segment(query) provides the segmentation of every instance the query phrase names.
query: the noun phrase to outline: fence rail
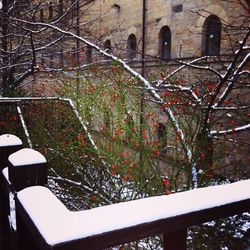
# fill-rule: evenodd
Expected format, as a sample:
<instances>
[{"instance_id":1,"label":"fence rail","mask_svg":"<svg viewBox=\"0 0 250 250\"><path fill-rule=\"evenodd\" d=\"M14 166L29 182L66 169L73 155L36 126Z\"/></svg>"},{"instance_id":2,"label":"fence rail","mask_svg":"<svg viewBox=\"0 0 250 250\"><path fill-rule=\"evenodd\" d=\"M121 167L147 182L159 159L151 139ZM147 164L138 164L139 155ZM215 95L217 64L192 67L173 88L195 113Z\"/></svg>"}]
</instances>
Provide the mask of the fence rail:
<instances>
[{"instance_id":1,"label":"fence rail","mask_svg":"<svg viewBox=\"0 0 250 250\"><path fill-rule=\"evenodd\" d=\"M46 173L46 160L41 154L32 149L21 149L20 141L12 135L2 135L0 139L1 170L0 177L1 219L0 230L1 236L0 249L9 250L46 250L50 249L57 250L72 250L102 249L156 235L163 234L164 241L163 245L164 249L186 249L187 228L193 225L198 225L204 222L240 213L250 211L250 179L223 185L197 189L169 195L147 198L76 212L69 211L45 185L47 181L45 177ZM10 237L11 241L3 240ZM5 143L1 143L2 138Z\"/></svg>"}]
</instances>

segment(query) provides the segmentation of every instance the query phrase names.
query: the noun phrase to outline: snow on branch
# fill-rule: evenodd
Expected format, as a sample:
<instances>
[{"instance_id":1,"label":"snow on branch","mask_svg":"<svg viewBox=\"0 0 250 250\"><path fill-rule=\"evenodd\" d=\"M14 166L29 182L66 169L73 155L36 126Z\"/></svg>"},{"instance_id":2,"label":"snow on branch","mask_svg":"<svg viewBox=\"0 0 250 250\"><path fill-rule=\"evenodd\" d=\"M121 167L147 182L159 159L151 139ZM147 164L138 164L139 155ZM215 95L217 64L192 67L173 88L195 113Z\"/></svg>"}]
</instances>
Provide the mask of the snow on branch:
<instances>
[{"instance_id":1,"label":"snow on branch","mask_svg":"<svg viewBox=\"0 0 250 250\"><path fill-rule=\"evenodd\" d=\"M215 103L212 107L213 108L214 108L220 105L226 98L231 91L237 79L240 75L241 71L247 63L248 61L249 63L250 55L250 51L241 62L233 73L232 77L230 78L226 88L225 89L222 93L219 98L219 101Z\"/></svg>"},{"instance_id":2,"label":"snow on branch","mask_svg":"<svg viewBox=\"0 0 250 250\"><path fill-rule=\"evenodd\" d=\"M184 64L185 65L183 65L176 69L172 72L166 76L164 80L166 80L170 78L180 71L188 66L192 65L197 62L208 59L208 58L212 58L212 56L202 56L204 57L200 57L193 60L189 62L185 63L185 64L182 62L184 61L176 61L180 63L180 64Z\"/></svg>"},{"instance_id":3,"label":"snow on branch","mask_svg":"<svg viewBox=\"0 0 250 250\"><path fill-rule=\"evenodd\" d=\"M30 148L33 148L32 142L31 141L29 132L24 119L21 109L19 105L17 105L17 110L22 126L28 142Z\"/></svg>"},{"instance_id":4,"label":"snow on branch","mask_svg":"<svg viewBox=\"0 0 250 250\"><path fill-rule=\"evenodd\" d=\"M250 129L250 124L249 124L239 127L227 130L222 130L218 131L220 130L216 131L217 130L210 131L211 136L225 135L229 134L233 134L244 131Z\"/></svg>"},{"instance_id":5,"label":"snow on branch","mask_svg":"<svg viewBox=\"0 0 250 250\"><path fill-rule=\"evenodd\" d=\"M201 100L195 93L192 89L192 87L186 87L181 85L171 84L164 84L164 80L160 80L162 81L158 81L157 89L161 90L164 89L168 89L168 91L175 90L177 90L181 92L187 92L191 94L191 95L194 99L194 100L200 104L201 104Z\"/></svg>"},{"instance_id":6,"label":"snow on branch","mask_svg":"<svg viewBox=\"0 0 250 250\"><path fill-rule=\"evenodd\" d=\"M244 70L240 72L239 75L239 76L244 75L250 75L250 71L248 70Z\"/></svg>"},{"instance_id":7,"label":"snow on branch","mask_svg":"<svg viewBox=\"0 0 250 250\"><path fill-rule=\"evenodd\" d=\"M223 76L223 75L213 68L208 66L203 66L197 65L192 62L188 63L190 62L178 61L179 63L184 65L185 66L196 69L202 70L209 71L216 75L221 79ZM213 56L209 57L208 55L207 57L204 58L213 58ZM202 56L201 58L203 58Z\"/></svg>"},{"instance_id":8,"label":"snow on branch","mask_svg":"<svg viewBox=\"0 0 250 250\"><path fill-rule=\"evenodd\" d=\"M215 110L219 110L230 111L234 110L232 111L237 110L242 110L249 109L250 107L250 106L246 105L248 106L243 105L245 106L237 106L239 107L233 106L229 106L223 107L223 106L212 108Z\"/></svg>"},{"instance_id":9,"label":"snow on branch","mask_svg":"<svg viewBox=\"0 0 250 250\"><path fill-rule=\"evenodd\" d=\"M250 31L249 29L244 38L240 44L240 46L236 53L232 59L231 63L228 66L225 73L222 76L222 77L217 85L216 89L211 97L211 100L207 108L206 117L205 115L203 127L205 128L209 127L210 119L211 115L215 108L219 107L225 101L227 97L231 92L236 82L240 75L239 75L249 61L250 53L249 53L245 56L243 60L241 60L242 52L244 51L244 47L250 35ZM236 65L239 64L238 66ZM240 63L239 62L240 59Z\"/></svg>"}]
</instances>

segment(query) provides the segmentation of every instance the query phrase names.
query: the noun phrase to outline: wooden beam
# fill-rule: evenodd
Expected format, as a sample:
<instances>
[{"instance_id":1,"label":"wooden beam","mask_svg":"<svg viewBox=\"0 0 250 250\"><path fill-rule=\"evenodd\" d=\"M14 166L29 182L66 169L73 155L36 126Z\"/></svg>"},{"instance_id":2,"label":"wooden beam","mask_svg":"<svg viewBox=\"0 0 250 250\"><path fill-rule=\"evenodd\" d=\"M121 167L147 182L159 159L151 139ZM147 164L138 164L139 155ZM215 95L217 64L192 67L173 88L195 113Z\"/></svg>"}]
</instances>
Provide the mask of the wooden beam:
<instances>
[{"instance_id":1,"label":"wooden beam","mask_svg":"<svg viewBox=\"0 0 250 250\"><path fill-rule=\"evenodd\" d=\"M164 234L163 239L163 249L166 250L186 250L187 244L187 229L182 229L182 230L171 232Z\"/></svg>"},{"instance_id":2,"label":"wooden beam","mask_svg":"<svg viewBox=\"0 0 250 250\"><path fill-rule=\"evenodd\" d=\"M81 250L83 249L88 250L102 249L134 241L148 237L163 234L165 234L165 246L172 246L168 250L174 249L175 243L181 245L180 249L185 249L184 238L185 240L185 232L188 227L195 225L199 225L205 222L249 211L250 207L250 200L249 196L236 201L230 201L225 204L223 200L219 203L210 207L201 208L195 211L185 212L187 211L181 209L189 206L185 203L186 197L190 198L194 194L193 199L189 201L195 204L189 208L195 208L199 203L203 204L205 199L209 199L203 195L195 196L196 191L195 190L190 193L186 192L182 193L181 198L178 202L180 210L176 212L176 215L171 215L161 219L153 219L147 222L143 222L129 226L120 227L120 228L93 235L94 233L88 235L88 228L86 228L88 224L84 224L85 215L88 211L77 212L82 216L80 223L85 236L80 237L82 231L76 231L78 235L76 238L73 237L63 242L58 242L52 245L48 244L39 229L39 220L33 222L30 217L25 208L28 202L21 203L18 197L17 202L17 210L26 225L36 241L36 242L40 242L41 249L68 250ZM101 218L102 215L105 218L110 217L112 229L112 223L116 224L111 213L114 205L105 207L107 210L101 208L96 210L98 212L97 217ZM242 190L236 190L235 198L240 193L250 194L245 188L249 187L250 181L245 181ZM95 216L93 216L93 222L97 229L100 227L102 222L98 222ZM69 221L65 224L65 228L72 228L70 217L67 217ZM224 186L225 190L228 186L230 190L234 190L235 184L229 184ZM178 198L178 194L171 196L171 203L175 201L174 197ZM214 187L210 187L212 194L210 198L214 197ZM178 236L182 238L182 243L175 240ZM218 196L223 195L223 191L215 193ZM128 207L128 215L132 211L129 207L129 203L127 203ZM40 210L31 216L39 216ZM154 202L155 199L148 198L150 202ZM168 211L168 207L164 207L164 211ZM60 222L63 226L63 216ZM206 192L209 190L205 189L200 192ZM220 199L216 198L216 202L220 202ZM154 216L154 210L150 215ZM72 220L74 217L72 211ZM136 202L141 203L138 199ZM119 206L115 207L119 210ZM52 223L50 227L54 227ZM166 241L171 238L169 242Z\"/></svg>"}]
</instances>

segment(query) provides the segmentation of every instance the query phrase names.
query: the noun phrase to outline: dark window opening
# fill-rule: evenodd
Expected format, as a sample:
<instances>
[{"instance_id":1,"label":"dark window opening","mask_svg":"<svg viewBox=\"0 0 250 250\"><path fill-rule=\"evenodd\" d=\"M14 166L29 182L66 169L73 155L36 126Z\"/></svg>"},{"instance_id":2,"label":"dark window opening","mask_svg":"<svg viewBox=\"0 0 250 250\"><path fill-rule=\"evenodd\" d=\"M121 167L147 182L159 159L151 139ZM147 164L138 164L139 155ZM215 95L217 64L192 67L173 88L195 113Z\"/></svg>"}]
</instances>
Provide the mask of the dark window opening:
<instances>
[{"instance_id":1,"label":"dark window opening","mask_svg":"<svg viewBox=\"0 0 250 250\"><path fill-rule=\"evenodd\" d=\"M120 7L121 9L120 5L116 4L113 4L112 8L114 8L118 10L116 11L120 11Z\"/></svg>"},{"instance_id":2,"label":"dark window opening","mask_svg":"<svg viewBox=\"0 0 250 250\"><path fill-rule=\"evenodd\" d=\"M119 18L120 17L121 9L120 5L116 4L113 4L112 8L113 12L112 10L112 16L115 18Z\"/></svg>"},{"instance_id":3,"label":"dark window opening","mask_svg":"<svg viewBox=\"0 0 250 250\"><path fill-rule=\"evenodd\" d=\"M162 123L158 123L158 140L161 144L162 148L161 151L162 153L166 153L167 141L168 140L167 135L167 129L166 125Z\"/></svg>"},{"instance_id":4,"label":"dark window opening","mask_svg":"<svg viewBox=\"0 0 250 250\"><path fill-rule=\"evenodd\" d=\"M110 40L106 40L104 44L104 47L107 53L111 53L111 41Z\"/></svg>"},{"instance_id":5,"label":"dark window opening","mask_svg":"<svg viewBox=\"0 0 250 250\"><path fill-rule=\"evenodd\" d=\"M130 59L132 59L136 57L136 45L137 47L136 36L133 34L131 34L128 39L128 55Z\"/></svg>"},{"instance_id":6,"label":"dark window opening","mask_svg":"<svg viewBox=\"0 0 250 250\"><path fill-rule=\"evenodd\" d=\"M183 5L181 4L177 5L176 5L172 7L172 11L176 13L178 13L182 12L183 8Z\"/></svg>"},{"instance_id":7,"label":"dark window opening","mask_svg":"<svg viewBox=\"0 0 250 250\"><path fill-rule=\"evenodd\" d=\"M87 63L91 63L92 59L92 48L89 46L87 46L86 51L86 59Z\"/></svg>"},{"instance_id":8,"label":"dark window opening","mask_svg":"<svg viewBox=\"0 0 250 250\"><path fill-rule=\"evenodd\" d=\"M53 18L53 6L51 1L49 4L49 20Z\"/></svg>"},{"instance_id":9,"label":"dark window opening","mask_svg":"<svg viewBox=\"0 0 250 250\"><path fill-rule=\"evenodd\" d=\"M40 21L43 22L44 20L44 13L43 9L40 9Z\"/></svg>"},{"instance_id":10,"label":"dark window opening","mask_svg":"<svg viewBox=\"0 0 250 250\"><path fill-rule=\"evenodd\" d=\"M158 126L158 140L163 140L166 136L167 132L166 131L166 125L162 123L159 123Z\"/></svg>"},{"instance_id":11,"label":"dark window opening","mask_svg":"<svg viewBox=\"0 0 250 250\"><path fill-rule=\"evenodd\" d=\"M72 19L75 19L76 18L78 13L76 12L78 12L77 9L78 5L76 1L75 3L75 0L71 0L71 4L73 5L72 8Z\"/></svg>"},{"instance_id":12,"label":"dark window opening","mask_svg":"<svg viewBox=\"0 0 250 250\"><path fill-rule=\"evenodd\" d=\"M212 56L219 55L220 50L221 36L221 22L219 18L217 16L211 15L206 20L204 24L203 31L203 54L205 55Z\"/></svg>"},{"instance_id":13,"label":"dark window opening","mask_svg":"<svg viewBox=\"0 0 250 250\"><path fill-rule=\"evenodd\" d=\"M59 0L58 11L60 17L63 13L63 0Z\"/></svg>"},{"instance_id":14,"label":"dark window opening","mask_svg":"<svg viewBox=\"0 0 250 250\"><path fill-rule=\"evenodd\" d=\"M171 31L169 27L167 26L165 26L161 29L159 38L160 46L160 54L162 58L169 59L171 58Z\"/></svg>"}]
</instances>

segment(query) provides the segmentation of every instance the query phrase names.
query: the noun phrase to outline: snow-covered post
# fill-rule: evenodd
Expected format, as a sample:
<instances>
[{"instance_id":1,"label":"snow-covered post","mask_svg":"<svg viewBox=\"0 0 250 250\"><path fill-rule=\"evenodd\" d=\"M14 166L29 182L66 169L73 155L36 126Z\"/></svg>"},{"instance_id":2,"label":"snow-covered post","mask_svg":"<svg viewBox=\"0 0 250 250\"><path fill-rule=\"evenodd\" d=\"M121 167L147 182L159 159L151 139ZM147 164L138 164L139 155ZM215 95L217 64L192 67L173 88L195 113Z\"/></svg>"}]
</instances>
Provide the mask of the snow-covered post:
<instances>
[{"instance_id":1,"label":"snow-covered post","mask_svg":"<svg viewBox=\"0 0 250 250\"><path fill-rule=\"evenodd\" d=\"M43 185L47 184L47 162L44 156L39 152L33 149L29 148L24 148L10 155L8 159L9 161L9 178L12 187L15 191L19 191L27 187L37 185Z\"/></svg>"},{"instance_id":2,"label":"snow-covered post","mask_svg":"<svg viewBox=\"0 0 250 250\"><path fill-rule=\"evenodd\" d=\"M0 178L0 232L0 249L9 249L9 241L7 240L9 237L9 222L8 218L9 212L9 203L8 188L6 185L6 179L4 176L7 172L8 159L9 155L21 149L22 147L22 141L17 136L10 134L2 134L4 135L0 135L0 171L1 169Z\"/></svg>"},{"instance_id":3,"label":"snow-covered post","mask_svg":"<svg viewBox=\"0 0 250 250\"><path fill-rule=\"evenodd\" d=\"M14 199L15 193L20 191L25 188L32 186L38 185L42 185L42 186L47 184L47 162L44 156L39 152L33 149L29 148L24 148L10 155L8 159L9 163L8 169L9 171L9 180L11 184L12 190L14 190L13 198L10 206L10 223L13 229L17 231L17 242L19 250L26 250L37 249L36 245L32 239L31 233L27 230L27 225L23 219L20 215L20 211L16 207Z\"/></svg>"},{"instance_id":4,"label":"snow-covered post","mask_svg":"<svg viewBox=\"0 0 250 250\"><path fill-rule=\"evenodd\" d=\"M2 134L4 135L0 135L0 157L1 161L0 164L1 172L8 164L8 159L9 155L21 149L22 147L22 143L21 139L14 135L10 134Z\"/></svg>"}]
</instances>

